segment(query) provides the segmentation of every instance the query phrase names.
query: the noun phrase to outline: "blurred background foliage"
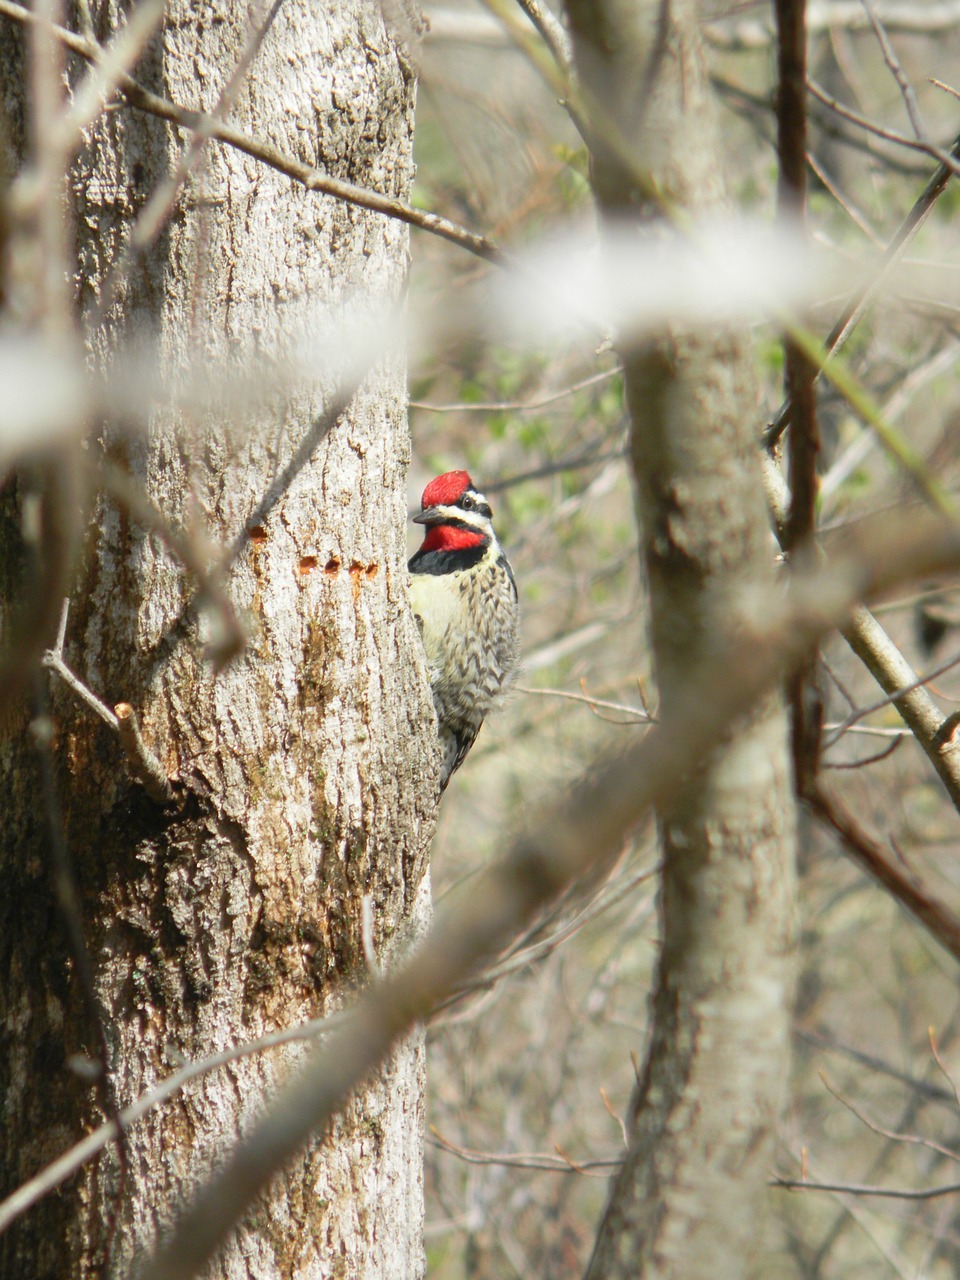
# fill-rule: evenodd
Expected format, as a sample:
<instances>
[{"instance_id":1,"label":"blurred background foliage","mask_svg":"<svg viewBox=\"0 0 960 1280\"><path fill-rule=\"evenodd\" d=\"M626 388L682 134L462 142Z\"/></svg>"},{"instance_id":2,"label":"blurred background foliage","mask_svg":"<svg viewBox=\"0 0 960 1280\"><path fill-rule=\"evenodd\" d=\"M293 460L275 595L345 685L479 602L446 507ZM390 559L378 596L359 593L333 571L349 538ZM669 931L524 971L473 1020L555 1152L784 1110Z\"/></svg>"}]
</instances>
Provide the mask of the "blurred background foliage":
<instances>
[{"instance_id":1,"label":"blurred background foliage","mask_svg":"<svg viewBox=\"0 0 960 1280\"><path fill-rule=\"evenodd\" d=\"M476 869L502 849L519 823L595 758L640 733L657 700L647 647L632 495L624 460L626 425L615 352L589 338L545 351L461 336L457 313L491 269L436 237L415 238L410 307L430 317L444 340L415 355L410 376L412 432L411 509L431 474L465 466L488 497L521 586L525 669L445 796L433 861L435 896L467 892ZM622 1119L643 1051L646 1002L656 953L655 832L647 827L609 870L546 921L431 1029L427 1238L431 1277L580 1276L589 1253L611 1162L623 1149ZM802 971L796 1010L795 1060L775 1174L916 1192L960 1181L960 1005L954 961L808 821L800 833ZM870 273L936 167L915 145L901 80L910 85L928 137L947 149L960 129L960 5L888 5L892 66L861 6L811 3L810 235L836 259ZM593 221L584 149L563 108L486 8L451 3L429 7L417 130L417 202L515 249ZM958 488L960 261L957 230L960 184L955 177L845 348L850 367L950 492ZM960 819L894 710L841 640L824 652L820 678L828 707L825 761L858 819L960 908ZM771 1277L953 1277L960 1273L960 1193L920 1200L772 1189L779 1226L767 1244ZM724 156L732 205L762 219L772 219L777 185L772 16L766 4L713 5L706 30L723 118ZM871 433L825 385L819 401L823 433L821 519L824 530L911 496ZM938 672L930 688L945 712L960 704L960 595L952 582L930 582L880 606L879 617L919 673ZM782 351L773 326L757 324L753 335L762 395L754 410L758 437L782 401ZM843 285L807 317L812 330L824 337L845 305Z\"/></svg>"}]
</instances>

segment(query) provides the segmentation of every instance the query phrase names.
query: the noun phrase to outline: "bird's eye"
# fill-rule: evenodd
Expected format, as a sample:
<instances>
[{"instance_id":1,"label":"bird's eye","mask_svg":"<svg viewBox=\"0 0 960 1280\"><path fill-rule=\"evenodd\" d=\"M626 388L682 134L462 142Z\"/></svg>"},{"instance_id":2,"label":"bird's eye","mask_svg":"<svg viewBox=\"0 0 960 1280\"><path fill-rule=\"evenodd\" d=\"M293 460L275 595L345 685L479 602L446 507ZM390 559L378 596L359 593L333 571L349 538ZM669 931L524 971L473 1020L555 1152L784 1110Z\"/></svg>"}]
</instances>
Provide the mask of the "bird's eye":
<instances>
[{"instance_id":1,"label":"bird's eye","mask_svg":"<svg viewBox=\"0 0 960 1280\"><path fill-rule=\"evenodd\" d=\"M460 504L463 510L470 510L474 508L475 504L473 497L468 492L461 497Z\"/></svg>"}]
</instances>

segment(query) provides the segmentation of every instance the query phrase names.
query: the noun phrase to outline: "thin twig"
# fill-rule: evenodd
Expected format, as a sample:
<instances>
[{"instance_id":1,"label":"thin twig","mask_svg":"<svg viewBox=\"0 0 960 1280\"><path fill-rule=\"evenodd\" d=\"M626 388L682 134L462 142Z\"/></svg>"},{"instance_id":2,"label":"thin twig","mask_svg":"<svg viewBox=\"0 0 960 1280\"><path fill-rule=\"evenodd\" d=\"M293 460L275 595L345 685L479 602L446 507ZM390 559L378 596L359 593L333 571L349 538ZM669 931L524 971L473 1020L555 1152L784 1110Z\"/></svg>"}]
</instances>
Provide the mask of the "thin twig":
<instances>
[{"instance_id":1,"label":"thin twig","mask_svg":"<svg viewBox=\"0 0 960 1280\"><path fill-rule=\"evenodd\" d=\"M534 24L541 41L534 40L526 25L516 15L512 0L483 0L485 7L496 17L509 40L519 51L557 99L582 139L590 147L590 137L586 121L592 118L592 113L586 109L583 92L574 75L574 59L564 31L558 27L551 29L537 0L516 0L518 5ZM540 14L539 22L532 16L534 12Z\"/></svg>"},{"instance_id":2,"label":"thin twig","mask_svg":"<svg viewBox=\"0 0 960 1280\"><path fill-rule=\"evenodd\" d=\"M820 1078L826 1089L865 1126L877 1135L897 1144L914 1145L934 1152L954 1162L960 1162L960 1154L953 1150L916 1134L901 1133L884 1127L875 1122L851 1100L846 1097L827 1077L824 1071L819 1071Z\"/></svg>"},{"instance_id":3,"label":"thin twig","mask_svg":"<svg viewBox=\"0 0 960 1280\"><path fill-rule=\"evenodd\" d=\"M620 375L621 371L618 367L594 374L557 391L545 393L527 400L515 401L467 402L460 401L440 404L411 400L409 404L411 408L434 413L463 412L482 412L486 413L501 412L529 412L551 405L580 391Z\"/></svg>"},{"instance_id":4,"label":"thin twig","mask_svg":"<svg viewBox=\"0 0 960 1280\"><path fill-rule=\"evenodd\" d=\"M936 1085L920 1081L883 1063L853 1050L844 1050L856 1061L862 1062L872 1070L880 1071L910 1086L914 1094L907 1102L901 1113L899 1127L902 1131L909 1125L914 1124L923 1099L954 1104L954 1099ZM843 1219L848 1215L859 1224L857 1201L846 1201L825 1234L810 1264L814 1274L824 1274L828 1268L827 1259L841 1235ZM890 1155L896 1148L890 1141L874 1160L861 1181L871 1184L879 1184ZM960 1024L960 1005L956 1005L945 1030L951 1042ZM898 1273L906 1280L916 1280L916 1273L912 1268L909 1273L901 1269ZM804 1168L802 1174L805 1179L820 1179L821 1175Z\"/></svg>"},{"instance_id":5,"label":"thin twig","mask_svg":"<svg viewBox=\"0 0 960 1280\"><path fill-rule=\"evenodd\" d=\"M211 132L213 138L246 154L301 184L306 188L391 217L446 240L487 262L502 266L509 262L507 254L488 237L476 234L439 215L420 210L393 198L328 176L317 169L293 159L272 146L251 138L229 125L220 124ZM120 75L118 83L123 96L133 107L195 133L203 127L205 113L188 109L150 92L128 75ZM49 27L64 45L88 61L95 62L102 56L99 45L56 24ZM34 13L11 0L0 0L0 14L24 25L36 24L39 20Z\"/></svg>"},{"instance_id":6,"label":"thin twig","mask_svg":"<svg viewBox=\"0 0 960 1280\"><path fill-rule=\"evenodd\" d=\"M939 161L937 168L889 243L868 283L851 297L827 337L823 347L829 356L845 343L860 322L870 302L888 273L922 225L945 190L951 176L958 172L957 159L960 154L960 137L958 135L947 154ZM787 422L787 406L785 403L764 431L764 443L770 449L776 444ZM810 91L819 97L821 93L814 84L809 84Z\"/></svg>"},{"instance_id":7,"label":"thin twig","mask_svg":"<svg viewBox=\"0 0 960 1280\"><path fill-rule=\"evenodd\" d=\"M944 1063L937 1044L935 1030L931 1025L928 1029L928 1037L932 1055L940 1072L952 1087L958 1107L960 1107L960 1089L956 1080L951 1074Z\"/></svg>"},{"instance_id":8,"label":"thin twig","mask_svg":"<svg viewBox=\"0 0 960 1280\"><path fill-rule=\"evenodd\" d=\"M62 602L60 617L54 650L56 654L62 657L65 642L69 611L70 601L69 597L65 597Z\"/></svg>"},{"instance_id":9,"label":"thin twig","mask_svg":"<svg viewBox=\"0 0 960 1280\"><path fill-rule=\"evenodd\" d=\"M882 761L891 756L901 745L905 738L910 736L907 731L903 731L885 748L868 757L854 761L838 762L825 762L822 767L831 771L858 770Z\"/></svg>"},{"instance_id":10,"label":"thin twig","mask_svg":"<svg viewBox=\"0 0 960 1280\"><path fill-rule=\"evenodd\" d=\"M97 1128L0 1202L0 1234L33 1205L61 1184L114 1140L184 1087L190 1081L241 1059L288 1043L311 1040L342 1025L350 1016L347 1011L318 1019L230 1048L187 1065L173 1073L148 1090L120 1113L119 1124L111 1120Z\"/></svg>"},{"instance_id":11,"label":"thin twig","mask_svg":"<svg viewBox=\"0 0 960 1280\"><path fill-rule=\"evenodd\" d=\"M113 97L123 76L132 70L139 59L147 42L162 19L166 0L140 0L137 4L125 11L124 24L119 28L110 42L100 46L99 57L84 77L73 89L70 109L62 115L55 140L65 157L82 143L83 132L93 124ZM94 38L92 24L86 29L86 36L91 42Z\"/></svg>"},{"instance_id":12,"label":"thin twig","mask_svg":"<svg viewBox=\"0 0 960 1280\"><path fill-rule=\"evenodd\" d=\"M70 599L66 598L63 602L55 647L43 654L41 661L43 666L55 672L119 737L131 775L142 784L152 799L161 804L169 803L173 793L169 779L159 762L143 740L135 711L129 703L119 702L112 711L66 666L63 656Z\"/></svg>"},{"instance_id":13,"label":"thin twig","mask_svg":"<svg viewBox=\"0 0 960 1280\"><path fill-rule=\"evenodd\" d=\"M124 1194L128 1167L128 1150L111 1065L105 1012L98 996L94 968L87 945L79 894L67 843L53 753L54 726L47 712L44 682L36 671L31 737L38 753L40 777L40 801L54 891L66 938L67 948L73 964L82 1006L96 1045L96 1093L101 1106L115 1128L118 1145L119 1176L115 1193L110 1196L106 1230L106 1254L111 1254Z\"/></svg>"},{"instance_id":14,"label":"thin twig","mask_svg":"<svg viewBox=\"0 0 960 1280\"><path fill-rule=\"evenodd\" d=\"M889 728L878 726L872 726L854 725L845 730L845 734L892 739L898 741L906 739L914 740L914 735L907 727ZM824 732L832 732L840 727L838 722L827 722L824 726Z\"/></svg>"},{"instance_id":15,"label":"thin twig","mask_svg":"<svg viewBox=\"0 0 960 1280\"><path fill-rule=\"evenodd\" d=\"M927 151L911 138L876 126L868 127L871 123L861 116L849 123L845 116L829 109L817 113L821 126L828 137L875 160L881 161L891 171L907 176L916 176L923 173L919 157ZM771 112L773 105L768 95L755 93L714 72L711 76L711 83L720 98L751 124L761 139L769 144L772 140L763 124L757 119L758 113L765 116ZM875 135L894 144L894 150L882 149L872 145ZM915 162L899 156L897 150L904 147L919 159ZM816 98L815 85L808 80L808 89Z\"/></svg>"},{"instance_id":16,"label":"thin twig","mask_svg":"<svg viewBox=\"0 0 960 1280\"><path fill-rule=\"evenodd\" d=\"M838 184L813 152L807 150L807 163L818 180L857 228L867 237L876 248L883 249L883 240L870 223L860 209L853 205L851 200L840 188Z\"/></svg>"},{"instance_id":17,"label":"thin twig","mask_svg":"<svg viewBox=\"0 0 960 1280\"><path fill-rule=\"evenodd\" d=\"M899 1199L911 1201L923 1201L960 1193L960 1183L947 1184L920 1190L889 1188L852 1183L808 1181L777 1176L769 1180L768 1185L775 1188L797 1190L842 1193L862 1197L877 1197Z\"/></svg>"},{"instance_id":18,"label":"thin twig","mask_svg":"<svg viewBox=\"0 0 960 1280\"><path fill-rule=\"evenodd\" d=\"M114 707L120 740L131 775L142 784L150 797L159 804L166 804L172 799L173 791L169 778L159 761L143 740L135 710L129 703L121 702Z\"/></svg>"},{"instance_id":19,"label":"thin twig","mask_svg":"<svg viewBox=\"0 0 960 1280\"><path fill-rule=\"evenodd\" d=\"M515 683L512 688L521 694L543 697L554 697L582 703L592 708L600 708L629 715L632 722L645 723L655 722L655 717L647 710L620 703L600 699L584 693L576 693L572 691L548 688L536 688Z\"/></svg>"},{"instance_id":20,"label":"thin twig","mask_svg":"<svg viewBox=\"0 0 960 1280\"><path fill-rule=\"evenodd\" d=\"M907 78L886 33L885 29L876 12L872 0L861 0L882 51L885 63L896 81L917 139L922 140L928 136L919 108L914 91Z\"/></svg>"},{"instance_id":21,"label":"thin twig","mask_svg":"<svg viewBox=\"0 0 960 1280\"><path fill-rule=\"evenodd\" d=\"M619 1156L589 1158L575 1162L562 1153L555 1155L548 1153L507 1153L483 1152L459 1146L441 1135L434 1126L430 1126L428 1142L470 1164L510 1167L567 1174L572 1173L586 1174L594 1169L606 1171L619 1168L623 1162L623 1158Z\"/></svg>"},{"instance_id":22,"label":"thin twig","mask_svg":"<svg viewBox=\"0 0 960 1280\"><path fill-rule=\"evenodd\" d=\"M858 708L846 719L834 727L832 736L825 746L832 746L851 728L864 718L891 705L898 706L911 693L926 686L931 682L960 664L960 654L955 654L926 675L915 676L909 681L892 690L884 698L879 699L865 707ZM947 717L940 716L937 728L938 733Z\"/></svg>"},{"instance_id":23,"label":"thin twig","mask_svg":"<svg viewBox=\"0 0 960 1280\"><path fill-rule=\"evenodd\" d=\"M559 69L570 79L574 74L574 63L573 54L569 39L563 25L547 6L540 4L539 0L516 0L519 6L533 24L553 56Z\"/></svg>"},{"instance_id":24,"label":"thin twig","mask_svg":"<svg viewBox=\"0 0 960 1280\"><path fill-rule=\"evenodd\" d=\"M927 138L912 138L898 131L878 124L837 99L815 81L808 80L808 91L831 112L873 136L913 151L925 154L938 161L955 174L960 174L960 165L954 152L945 150Z\"/></svg>"},{"instance_id":25,"label":"thin twig","mask_svg":"<svg viewBox=\"0 0 960 1280\"><path fill-rule=\"evenodd\" d=\"M951 370L960 357L960 344L954 336L948 334L945 346L924 362L911 368L897 384L893 393L883 405L884 417L893 424L901 417L918 391L933 379ZM824 502L838 491L851 474L862 464L877 442L876 435L864 427L861 432L831 464L821 481L820 494Z\"/></svg>"},{"instance_id":26,"label":"thin twig","mask_svg":"<svg viewBox=\"0 0 960 1280\"><path fill-rule=\"evenodd\" d=\"M181 188L202 157L205 146L228 115L242 87L247 74L284 0L274 0L262 22L252 30L211 112L204 113L176 162L158 184L136 217L118 261L114 264L100 289L96 304L86 322L94 330L111 309L125 276L135 259L153 242L172 211Z\"/></svg>"},{"instance_id":27,"label":"thin twig","mask_svg":"<svg viewBox=\"0 0 960 1280\"><path fill-rule=\"evenodd\" d=\"M796 1028L795 1033L797 1039L830 1052L839 1054L873 1071L887 1076L905 1085L928 1101L955 1104L955 1096L934 1083L918 1079L886 1061L835 1039L819 1031Z\"/></svg>"},{"instance_id":28,"label":"thin twig","mask_svg":"<svg viewBox=\"0 0 960 1280\"><path fill-rule=\"evenodd\" d=\"M629 1148L629 1140L627 1127L623 1118L616 1110L613 1106L604 1087L600 1085L599 1094L606 1110L619 1126L624 1147Z\"/></svg>"},{"instance_id":29,"label":"thin twig","mask_svg":"<svg viewBox=\"0 0 960 1280\"><path fill-rule=\"evenodd\" d=\"M868 424L891 459L912 482L918 492L935 510L951 519L957 518L958 514L953 495L929 465L923 454L909 439L884 417L881 406L850 370L849 365L836 356L830 356L819 340L809 331L796 324L789 324L789 334L807 358L859 416Z\"/></svg>"},{"instance_id":30,"label":"thin twig","mask_svg":"<svg viewBox=\"0 0 960 1280\"><path fill-rule=\"evenodd\" d=\"M813 813L838 834L849 855L887 890L955 959L960 960L960 919L945 903L930 893L916 877L908 875L891 863L884 848L865 831L821 782L817 782L805 798Z\"/></svg>"},{"instance_id":31,"label":"thin twig","mask_svg":"<svg viewBox=\"0 0 960 1280\"><path fill-rule=\"evenodd\" d=\"M626 449L622 446L600 452L596 451L598 445L591 445L585 450L550 463L505 477L494 482L484 484L485 492L489 494L499 493L518 485L574 470L588 468L624 458Z\"/></svg>"},{"instance_id":32,"label":"thin twig","mask_svg":"<svg viewBox=\"0 0 960 1280\"><path fill-rule=\"evenodd\" d=\"M937 78L938 77L929 77L930 84L956 99L960 100L960 91Z\"/></svg>"},{"instance_id":33,"label":"thin twig","mask_svg":"<svg viewBox=\"0 0 960 1280\"><path fill-rule=\"evenodd\" d=\"M55 647L42 653L41 662L43 666L54 671L83 702L87 705L115 732L119 732L119 725L117 717L70 669L65 662L63 656L69 607L69 598L64 598L62 605Z\"/></svg>"},{"instance_id":34,"label":"thin twig","mask_svg":"<svg viewBox=\"0 0 960 1280\"><path fill-rule=\"evenodd\" d=\"M583 910L545 938L539 936L556 913L548 913L502 954L498 962L463 984L438 1003L428 1022L431 1029L459 1024L475 1017L499 984L512 974L529 969L542 961L585 927L635 893L638 886L659 874L661 867L658 863L628 878L623 884L603 888ZM481 996L465 1009L461 1008L467 998ZM652 904L652 895L646 902Z\"/></svg>"}]
</instances>

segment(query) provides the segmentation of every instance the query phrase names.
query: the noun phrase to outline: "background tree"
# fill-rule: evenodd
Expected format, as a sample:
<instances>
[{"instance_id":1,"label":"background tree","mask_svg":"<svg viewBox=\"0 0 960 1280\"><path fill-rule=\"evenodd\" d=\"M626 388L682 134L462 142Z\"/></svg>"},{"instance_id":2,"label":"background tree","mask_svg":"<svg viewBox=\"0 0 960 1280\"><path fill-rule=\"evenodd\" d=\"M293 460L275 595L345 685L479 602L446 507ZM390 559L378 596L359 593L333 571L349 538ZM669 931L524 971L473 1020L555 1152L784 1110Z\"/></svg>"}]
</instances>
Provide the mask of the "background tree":
<instances>
[{"instance_id":1,"label":"background tree","mask_svg":"<svg viewBox=\"0 0 960 1280\"><path fill-rule=\"evenodd\" d=\"M719 743L659 819L663 866L660 894L662 936L646 1062L629 1110L627 1154L608 1203L588 1275L597 1278L646 1275L727 1276L750 1273L752 1242L760 1244L766 1177L786 1066L793 963L794 823L784 710L778 698L767 698L744 725ZM661 715L667 719L723 636L744 625L742 600L746 583L772 585L768 528L754 434L744 408L754 401L752 352L735 332L669 323L655 340L620 342L645 573L650 595L651 635ZM616 235L675 214L718 215L724 208L723 172L695 2L663 5L570 4L579 79L587 102L594 180L599 206Z\"/></svg>"}]
</instances>

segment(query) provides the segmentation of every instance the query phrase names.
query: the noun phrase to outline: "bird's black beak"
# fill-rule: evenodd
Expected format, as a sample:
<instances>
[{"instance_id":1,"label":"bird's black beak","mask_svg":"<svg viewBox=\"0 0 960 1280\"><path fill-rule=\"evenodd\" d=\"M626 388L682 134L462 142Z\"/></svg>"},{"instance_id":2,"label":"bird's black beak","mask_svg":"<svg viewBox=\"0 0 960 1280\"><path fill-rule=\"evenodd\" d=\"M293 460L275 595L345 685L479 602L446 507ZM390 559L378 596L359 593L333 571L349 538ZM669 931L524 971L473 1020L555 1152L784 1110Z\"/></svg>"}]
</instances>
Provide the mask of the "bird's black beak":
<instances>
[{"instance_id":1,"label":"bird's black beak","mask_svg":"<svg viewBox=\"0 0 960 1280\"><path fill-rule=\"evenodd\" d=\"M442 523L448 518L443 512L442 508L434 506L426 509L412 517L412 522L428 526L432 524Z\"/></svg>"}]
</instances>

